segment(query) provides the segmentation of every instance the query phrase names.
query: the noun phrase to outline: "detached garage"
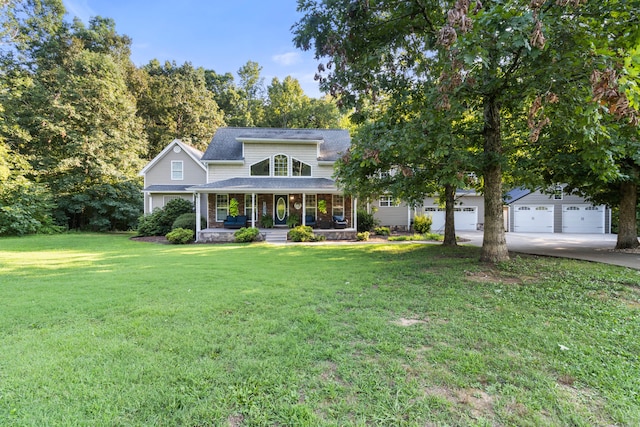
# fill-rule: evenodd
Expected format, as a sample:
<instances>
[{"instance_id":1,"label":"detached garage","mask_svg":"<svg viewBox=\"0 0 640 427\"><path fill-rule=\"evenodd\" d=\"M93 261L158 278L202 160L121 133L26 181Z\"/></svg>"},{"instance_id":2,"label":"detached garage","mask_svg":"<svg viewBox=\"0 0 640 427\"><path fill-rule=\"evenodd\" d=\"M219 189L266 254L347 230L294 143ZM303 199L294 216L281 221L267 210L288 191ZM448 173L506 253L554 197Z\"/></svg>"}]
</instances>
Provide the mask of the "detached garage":
<instances>
[{"instance_id":1,"label":"detached garage","mask_svg":"<svg viewBox=\"0 0 640 427\"><path fill-rule=\"evenodd\" d=\"M514 232L525 232L548 233L554 233L554 205L519 205L514 207Z\"/></svg>"},{"instance_id":2,"label":"detached garage","mask_svg":"<svg viewBox=\"0 0 640 427\"><path fill-rule=\"evenodd\" d=\"M552 194L520 188L513 190L507 194L505 200L509 209L509 231L515 232L550 233L566 233L599 234L610 232L611 212L605 205L597 206L588 203L584 198L574 195L564 194L562 186L556 186Z\"/></svg>"},{"instance_id":3,"label":"detached garage","mask_svg":"<svg viewBox=\"0 0 640 427\"><path fill-rule=\"evenodd\" d=\"M585 204L566 204L562 206L562 233L594 233L605 234L605 205L596 206Z\"/></svg>"}]
</instances>

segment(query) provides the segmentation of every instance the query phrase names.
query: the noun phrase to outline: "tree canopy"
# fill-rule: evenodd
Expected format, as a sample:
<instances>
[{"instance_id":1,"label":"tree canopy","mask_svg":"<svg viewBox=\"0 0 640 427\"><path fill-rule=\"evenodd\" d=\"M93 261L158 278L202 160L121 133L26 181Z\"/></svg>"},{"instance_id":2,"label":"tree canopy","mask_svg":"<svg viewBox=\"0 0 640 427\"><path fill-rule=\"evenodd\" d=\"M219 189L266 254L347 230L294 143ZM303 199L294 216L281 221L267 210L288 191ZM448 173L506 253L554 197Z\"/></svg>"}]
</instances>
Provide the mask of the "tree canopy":
<instances>
[{"instance_id":1,"label":"tree canopy","mask_svg":"<svg viewBox=\"0 0 640 427\"><path fill-rule=\"evenodd\" d=\"M295 42L300 49L313 50L319 62L317 77L320 86L338 98L343 105L355 107L357 116L366 117L374 104L390 98L398 105L403 99L420 100L425 108L433 106L450 113L447 120L460 123L470 117L477 122L464 136L470 150L477 149L478 157L473 163L479 166L485 197L484 240L481 257L485 261L499 261L508 259L502 216L504 174L519 173L514 167L519 152L528 150L532 144L545 142L538 138L548 124L547 118L537 114L535 105L561 103L579 127L593 118L592 111L579 110L590 101L588 97L559 97L566 86L583 84L598 89L588 81L594 71L605 73L621 61L616 51L599 49L597 41L637 31L637 17L620 11L621 1L585 2L581 0L438 1L434 0L339 2L299 0L298 7L304 16L294 28ZM609 113L634 118L633 109L613 108L621 97L601 98ZM423 137L417 130L402 149L409 153ZM634 92L630 72L625 89ZM631 4L626 1L624 10L635 10ZM398 129L389 126L389 136ZM474 168L471 164L465 167L462 171Z\"/></svg>"},{"instance_id":2,"label":"tree canopy","mask_svg":"<svg viewBox=\"0 0 640 427\"><path fill-rule=\"evenodd\" d=\"M55 224L64 228L106 230L134 228L142 211L141 180L138 174L145 162L155 156L175 137L203 150L217 128L224 125L247 126L281 125L271 114L282 114L264 110L269 103L259 64L250 61L238 71L240 84L236 86L230 73L220 75L188 63L180 65L170 61L162 64L155 60L138 68L130 61L131 38L117 33L114 20L95 16L86 25L78 19L68 22L64 20L65 8L60 0L8 0L0 4L0 234L22 234L56 229ZM331 104L318 106L317 120L297 121L296 126L304 127L322 123L321 113ZM292 87L299 84L295 79L288 78ZM305 103L316 105L302 95Z\"/></svg>"}]
</instances>

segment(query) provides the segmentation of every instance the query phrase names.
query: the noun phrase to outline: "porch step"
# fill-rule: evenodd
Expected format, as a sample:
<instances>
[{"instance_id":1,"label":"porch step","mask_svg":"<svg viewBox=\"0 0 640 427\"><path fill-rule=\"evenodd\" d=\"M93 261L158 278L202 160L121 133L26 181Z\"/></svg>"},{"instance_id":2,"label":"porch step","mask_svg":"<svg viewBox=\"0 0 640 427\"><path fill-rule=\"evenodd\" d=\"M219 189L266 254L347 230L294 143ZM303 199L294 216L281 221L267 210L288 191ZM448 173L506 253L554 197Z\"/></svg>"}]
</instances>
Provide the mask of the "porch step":
<instances>
[{"instance_id":1,"label":"porch step","mask_svg":"<svg viewBox=\"0 0 640 427\"><path fill-rule=\"evenodd\" d=\"M287 242L287 237L288 229L268 229L265 233L265 241L269 243L276 244L283 244Z\"/></svg>"}]
</instances>

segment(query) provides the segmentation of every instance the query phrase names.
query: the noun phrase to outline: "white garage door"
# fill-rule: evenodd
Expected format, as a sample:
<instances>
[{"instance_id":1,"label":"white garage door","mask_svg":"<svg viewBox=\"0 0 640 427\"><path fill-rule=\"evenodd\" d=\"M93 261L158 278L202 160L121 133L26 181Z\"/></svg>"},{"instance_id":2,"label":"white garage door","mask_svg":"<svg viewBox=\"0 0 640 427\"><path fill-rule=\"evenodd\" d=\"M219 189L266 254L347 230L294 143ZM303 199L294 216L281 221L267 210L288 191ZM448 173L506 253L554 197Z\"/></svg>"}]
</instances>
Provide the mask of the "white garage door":
<instances>
[{"instance_id":1,"label":"white garage door","mask_svg":"<svg viewBox=\"0 0 640 427\"><path fill-rule=\"evenodd\" d=\"M550 233L554 233L553 224L553 219L554 209L553 205L523 205L514 207L514 232L527 232Z\"/></svg>"},{"instance_id":2,"label":"white garage door","mask_svg":"<svg viewBox=\"0 0 640 427\"><path fill-rule=\"evenodd\" d=\"M605 233L605 209L604 205L596 206L585 204L573 204L569 205L563 205L562 208L563 233Z\"/></svg>"},{"instance_id":3,"label":"white garage door","mask_svg":"<svg viewBox=\"0 0 640 427\"><path fill-rule=\"evenodd\" d=\"M473 231L477 230L478 214L478 208L474 206L470 206L468 207L458 207L454 208L454 213L455 231ZM431 226L432 231L441 233L444 231L445 223L445 208L433 207L427 207L425 210L425 215L430 215L433 221Z\"/></svg>"}]
</instances>

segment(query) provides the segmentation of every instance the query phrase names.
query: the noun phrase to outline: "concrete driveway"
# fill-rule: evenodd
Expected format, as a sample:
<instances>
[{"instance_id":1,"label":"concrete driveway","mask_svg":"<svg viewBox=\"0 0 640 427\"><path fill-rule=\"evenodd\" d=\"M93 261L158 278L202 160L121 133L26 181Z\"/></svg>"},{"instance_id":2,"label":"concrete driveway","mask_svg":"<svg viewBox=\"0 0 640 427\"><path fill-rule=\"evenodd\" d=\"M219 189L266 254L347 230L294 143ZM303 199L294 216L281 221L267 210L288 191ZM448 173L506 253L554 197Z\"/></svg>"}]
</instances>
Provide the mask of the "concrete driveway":
<instances>
[{"instance_id":1,"label":"concrete driveway","mask_svg":"<svg viewBox=\"0 0 640 427\"><path fill-rule=\"evenodd\" d=\"M614 252L617 236L613 234L574 234L552 233L519 233L507 232L506 238L509 251L530 254L570 258L610 264L627 267L640 270L640 252L632 253ZM477 232L463 232L457 233L460 238L469 239L468 244L482 246L483 232Z\"/></svg>"}]
</instances>

